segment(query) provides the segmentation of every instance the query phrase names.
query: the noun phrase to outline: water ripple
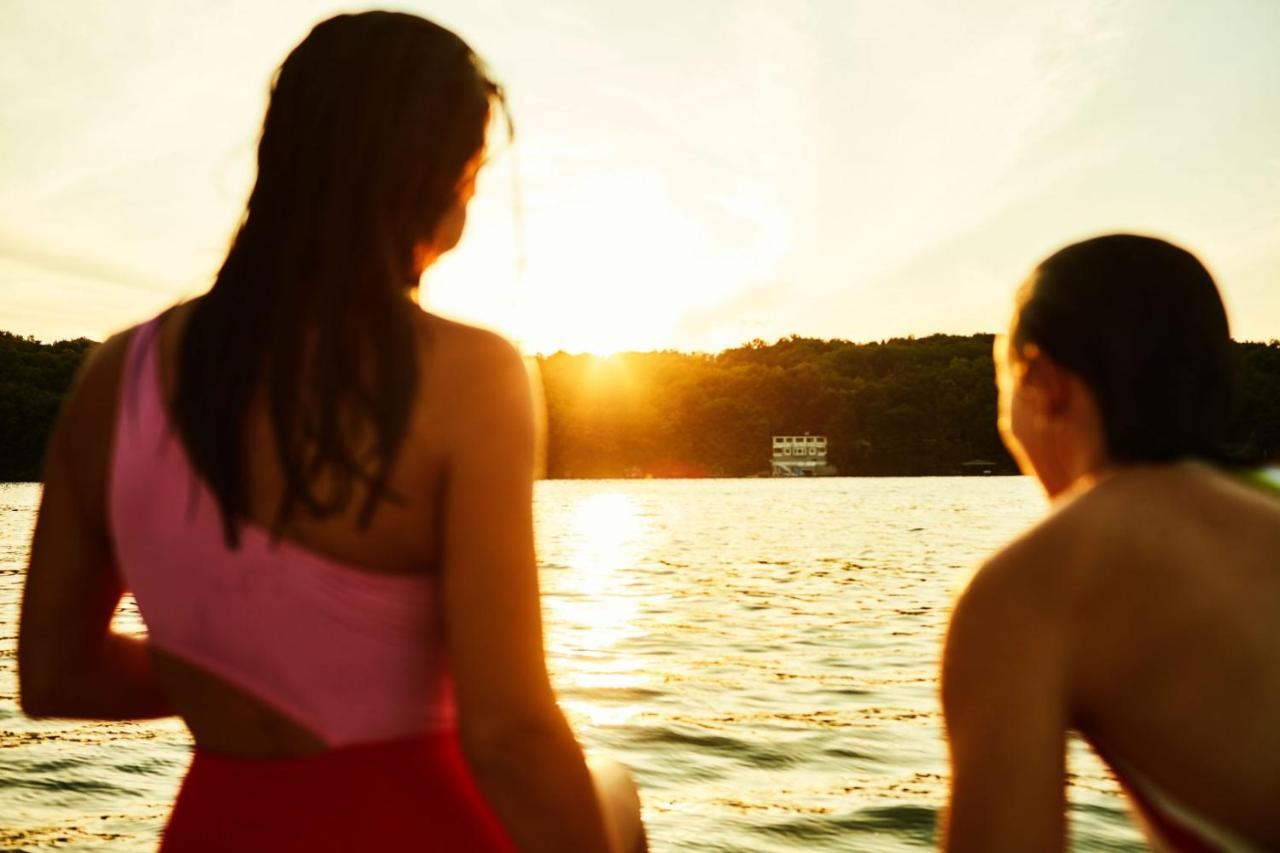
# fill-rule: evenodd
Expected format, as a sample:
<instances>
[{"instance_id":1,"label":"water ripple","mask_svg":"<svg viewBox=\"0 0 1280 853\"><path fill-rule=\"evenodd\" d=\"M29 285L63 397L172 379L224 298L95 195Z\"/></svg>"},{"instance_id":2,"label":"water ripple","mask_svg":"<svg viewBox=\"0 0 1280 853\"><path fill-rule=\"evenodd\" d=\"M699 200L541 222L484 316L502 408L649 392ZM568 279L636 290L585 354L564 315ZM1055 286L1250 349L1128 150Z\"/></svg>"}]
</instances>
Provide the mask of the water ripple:
<instances>
[{"instance_id":1,"label":"water ripple","mask_svg":"<svg viewBox=\"0 0 1280 853\"><path fill-rule=\"evenodd\" d=\"M941 479L553 482L538 484L536 504L549 662L566 711L589 747L631 765L641 785L654 851L929 850L946 788L946 767L936 695L938 654L951 600L973 565L1044 509L1033 485L1021 479ZM38 486L0 484L0 815L0 849L154 851L155 839L191 751L185 730L175 722L126 723L27 720L16 710L13 648L17 609ZM1142 850L1112 778L1078 743L1071 750L1072 845L1079 850ZM140 624L131 602L118 618L132 629Z\"/></svg>"}]
</instances>

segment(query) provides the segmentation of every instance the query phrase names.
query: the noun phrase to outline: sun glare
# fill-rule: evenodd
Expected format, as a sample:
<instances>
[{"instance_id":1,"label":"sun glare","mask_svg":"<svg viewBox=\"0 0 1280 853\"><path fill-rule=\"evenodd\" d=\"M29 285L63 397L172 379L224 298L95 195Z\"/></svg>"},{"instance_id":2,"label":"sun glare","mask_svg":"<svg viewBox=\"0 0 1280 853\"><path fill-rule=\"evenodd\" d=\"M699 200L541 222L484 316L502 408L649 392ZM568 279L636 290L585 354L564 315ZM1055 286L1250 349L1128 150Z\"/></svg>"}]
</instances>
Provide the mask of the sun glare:
<instances>
[{"instance_id":1,"label":"sun glare","mask_svg":"<svg viewBox=\"0 0 1280 853\"><path fill-rule=\"evenodd\" d=\"M583 497L572 512L569 533L572 545L567 562L568 574L556 580L556 588L563 593L547 597L548 606L555 612L554 622L562 626L564 640L582 648L603 649L612 646L630 633L637 606L635 599L625 594L626 572L640 557L647 527L632 501L625 495L606 493Z\"/></svg>"},{"instance_id":2,"label":"sun glare","mask_svg":"<svg viewBox=\"0 0 1280 853\"><path fill-rule=\"evenodd\" d=\"M580 574L587 592L595 593L603 591L615 573L629 565L637 557L644 525L631 499L621 494L598 494L585 498L574 511L572 527L578 546L570 562L571 567Z\"/></svg>"},{"instance_id":3,"label":"sun glare","mask_svg":"<svg viewBox=\"0 0 1280 853\"><path fill-rule=\"evenodd\" d=\"M571 511L567 532L570 544L565 573L556 576L544 601L549 610L550 637L553 654L568 654L578 659L573 670L558 673L561 682L575 690L625 689L638 687L648 680L640 661L616 649L621 642L637 633L640 599L627 589L633 582L629 575L649 543L649 524L629 496L615 493L602 493L581 497ZM621 724L637 712L637 707L568 698L563 702L573 714L598 725ZM590 656L591 664L583 660L584 652Z\"/></svg>"}]
</instances>

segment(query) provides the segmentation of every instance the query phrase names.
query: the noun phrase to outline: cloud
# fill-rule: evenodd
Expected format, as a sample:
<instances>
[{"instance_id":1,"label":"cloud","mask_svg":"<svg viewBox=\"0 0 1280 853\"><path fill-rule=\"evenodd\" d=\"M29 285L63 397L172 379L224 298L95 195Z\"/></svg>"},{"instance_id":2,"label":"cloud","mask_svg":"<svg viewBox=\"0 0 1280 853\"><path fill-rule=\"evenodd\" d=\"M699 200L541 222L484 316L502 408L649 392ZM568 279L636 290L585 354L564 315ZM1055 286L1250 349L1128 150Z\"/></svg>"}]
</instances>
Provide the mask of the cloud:
<instances>
[{"instance_id":1,"label":"cloud","mask_svg":"<svg viewBox=\"0 0 1280 853\"><path fill-rule=\"evenodd\" d=\"M0 235L0 259L46 271L101 283L116 288L146 293L171 295L175 293L174 285L152 279L145 274L124 265L95 259L80 252L70 253L55 250Z\"/></svg>"}]
</instances>

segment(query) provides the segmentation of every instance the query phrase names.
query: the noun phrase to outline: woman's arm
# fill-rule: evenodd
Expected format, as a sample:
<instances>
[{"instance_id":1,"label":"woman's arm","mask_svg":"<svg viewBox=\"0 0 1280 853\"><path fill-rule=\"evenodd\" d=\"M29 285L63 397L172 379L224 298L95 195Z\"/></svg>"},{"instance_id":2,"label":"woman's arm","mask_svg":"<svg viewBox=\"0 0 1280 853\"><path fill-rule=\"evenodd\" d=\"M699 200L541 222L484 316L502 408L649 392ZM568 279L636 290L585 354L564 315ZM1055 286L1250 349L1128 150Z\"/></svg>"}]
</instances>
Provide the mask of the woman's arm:
<instances>
[{"instance_id":1,"label":"woman's arm","mask_svg":"<svg viewBox=\"0 0 1280 853\"><path fill-rule=\"evenodd\" d=\"M445 514L443 580L447 641L456 689L462 745L476 781L521 851L608 851L605 825L583 754L555 700L546 669L532 528L532 481L535 437L528 379L518 354L506 342L486 338L480 369L476 372L449 465Z\"/></svg>"},{"instance_id":2,"label":"woman's arm","mask_svg":"<svg viewBox=\"0 0 1280 853\"><path fill-rule=\"evenodd\" d=\"M173 713L153 673L145 638L112 633L110 623L123 591L115 565L106 519L106 486L117 392L129 337L119 334L90 354L61 410L46 452L43 491L25 584L18 640L19 699L28 715L106 719L135 719L165 716Z\"/></svg>"},{"instance_id":3,"label":"woman's arm","mask_svg":"<svg viewBox=\"0 0 1280 853\"><path fill-rule=\"evenodd\" d=\"M951 763L951 797L945 821L943 849L956 853L963 851L1060 851L1066 848L1065 799L1065 743L1068 724L1064 698L1065 664L1057 591L1038 566L1025 564L1029 548L1015 547L983 568L955 606L946 643L942 676L942 696Z\"/></svg>"}]
</instances>

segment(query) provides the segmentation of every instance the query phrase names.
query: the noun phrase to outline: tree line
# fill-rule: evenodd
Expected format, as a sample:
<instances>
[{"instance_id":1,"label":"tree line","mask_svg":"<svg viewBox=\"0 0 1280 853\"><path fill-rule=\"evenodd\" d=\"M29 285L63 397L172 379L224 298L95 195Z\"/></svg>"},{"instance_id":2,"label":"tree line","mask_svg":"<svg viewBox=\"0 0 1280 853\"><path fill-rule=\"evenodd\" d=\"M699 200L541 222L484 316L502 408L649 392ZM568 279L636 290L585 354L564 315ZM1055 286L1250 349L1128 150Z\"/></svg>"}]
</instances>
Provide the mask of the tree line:
<instances>
[{"instance_id":1,"label":"tree line","mask_svg":"<svg viewBox=\"0 0 1280 853\"><path fill-rule=\"evenodd\" d=\"M668 352L620 354L607 359L561 353L539 358L548 418L547 470L550 477L653 476L747 476L768 472L772 435L817 434L829 436L829 460L844 475L931 475L1016 470L997 433L991 335L934 335L863 344L792 336L771 344L759 340L713 355ZM1280 458L1280 342L1236 344L1240 367L1240 403L1232 421L1230 447L1243 462Z\"/></svg>"},{"instance_id":2,"label":"tree line","mask_svg":"<svg viewBox=\"0 0 1280 853\"><path fill-rule=\"evenodd\" d=\"M70 388L76 372L95 342L84 338L47 344L32 339L0 331L0 481L33 481L38 479L44 448L63 398Z\"/></svg>"},{"instance_id":3,"label":"tree line","mask_svg":"<svg viewBox=\"0 0 1280 853\"><path fill-rule=\"evenodd\" d=\"M772 436L810 433L829 437L829 461L844 475L926 475L1015 470L995 428L996 393L993 380L992 335L934 335L863 344L792 336L769 344L758 340L714 355L671 352L625 353L609 357L561 353L536 357L546 411L546 473L549 478L745 476L768 473ZM92 342L84 339L46 344L0 331L0 480L33 480L39 477L40 459L60 401ZM1240 394L1231 432L1232 447L1244 461L1280 460L1280 342L1238 344Z\"/></svg>"}]
</instances>

